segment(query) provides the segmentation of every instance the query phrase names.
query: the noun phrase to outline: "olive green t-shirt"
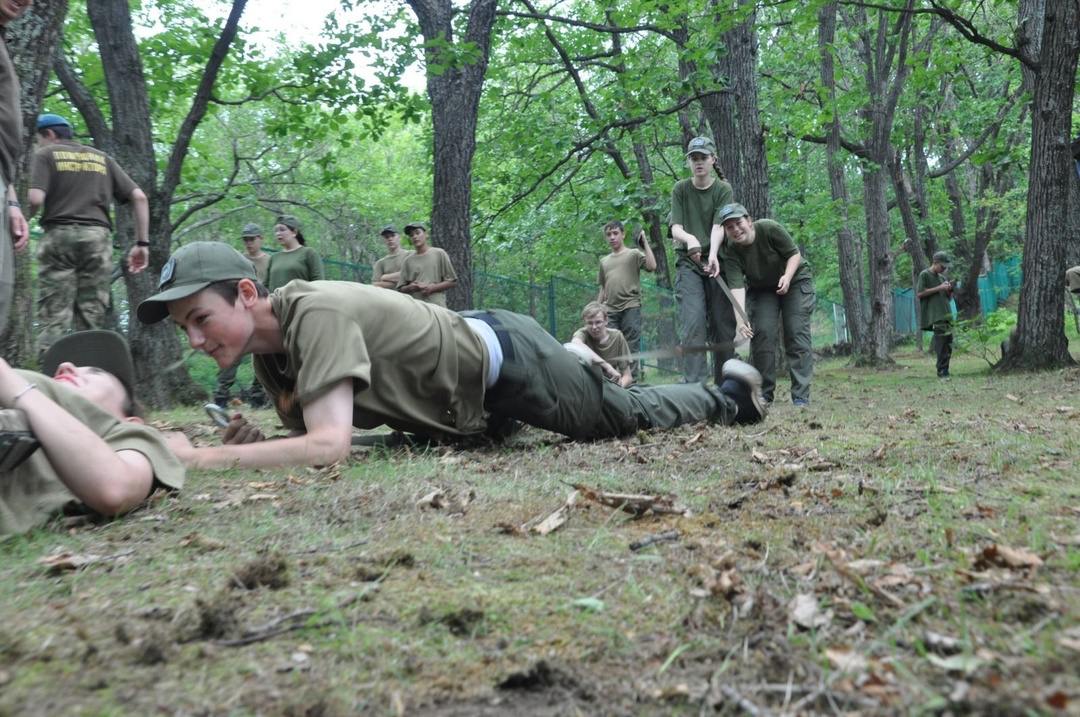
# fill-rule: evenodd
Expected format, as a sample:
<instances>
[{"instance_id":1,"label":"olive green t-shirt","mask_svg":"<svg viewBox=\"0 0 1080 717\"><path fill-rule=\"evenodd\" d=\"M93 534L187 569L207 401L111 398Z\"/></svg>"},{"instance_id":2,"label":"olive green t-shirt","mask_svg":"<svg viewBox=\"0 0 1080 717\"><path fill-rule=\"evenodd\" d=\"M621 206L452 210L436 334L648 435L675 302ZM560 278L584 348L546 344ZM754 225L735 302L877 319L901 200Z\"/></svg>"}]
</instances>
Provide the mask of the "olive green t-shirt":
<instances>
[{"instance_id":1,"label":"olive green t-shirt","mask_svg":"<svg viewBox=\"0 0 1080 717\"><path fill-rule=\"evenodd\" d=\"M294 280L313 281L324 279L324 271L322 261L318 253L312 248L305 246L301 246L291 251L281 251L271 255L267 271L267 278L266 287L272 291L282 287Z\"/></svg>"},{"instance_id":2,"label":"olive green t-shirt","mask_svg":"<svg viewBox=\"0 0 1080 717\"><path fill-rule=\"evenodd\" d=\"M790 258L799 252L791 236L781 224L771 219L760 219L753 222L755 237L753 244L746 246L737 245L725 240L723 247L725 274L730 288L771 289L775 290ZM791 283L812 277L805 258L793 275Z\"/></svg>"},{"instance_id":3,"label":"olive green t-shirt","mask_svg":"<svg viewBox=\"0 0 1080 717\"><path fill-rule=\"evenodd\" d=\"M31 371L17 370L20 376L37 385L37 390L52 400L103 439L114 451L135 450L147 457L153 469L155 483L171 489L180 489L184 484L185 468L179 460L167 447L160 433L149 426L122 421L81 396L74 390L43 375ZM0 473L0 535L23 532L44 523L53 515L72 503L88 511L68 489L53 469L43 448L39 448L24 462L8 473ZM10 430L27 430L26 416L21 411L11 409L0 411L0 427Z\"/></svg>"},{"instance_id":4,"label":"olive green t-shirt","mask_svg":"<svg viewBox=\"0 0 1080 717\"><path fill-rule=\"evenodd\" d=\"M424 254L411 253L403 261L397 288L413 282L438 283L451 280L456 281L457 277L449 257L445 251L437 247L429 247ZM445 292L438 292L425 296L421 292L410 295L414 298L444 307L446 306L446 299Z\"/></svg>"},{"instance_id":5,"label":"olive green t-shirt","mask_svg":"<svg viewBox=\"0 0 1080 717\"><path fill-rule=\"evenodd\" d=\"M617 369L621 373L631 366L629 360L625 358L616 361L616 357L625 357L630 354L629 346L622 332L616 329L607 328L607 340L601 343L592 337L588 332L586 328L582 327L575 331L573 338L582 342L598 355Z\"/></svg>"},{"instance_id":6,"label":"olive green t-shirt","mask_svg":"<svg viewBox=\"0 0 1080 717\"><path fill-rule=\"evenodd\" d=\"M703 258L708 258L712 226L719 223L717 214L722 207L733 202L733 190L728 182L716 178L707 189L697 189L689 178L677 182L672 191L672 207L669 223L682 225L683 229L698 239L701 245ZM686 250L683 244L676 251L680 258L686 256Z\"/></svg>"},{"instance_id":7,"label":"olive green t-shirt","mask_svg":"<svg viewBox=\"0 0 1080 717\"><path fill-rule=\"evenodd\" d=\"M414 252L409 251L400 250L395 254L389 254L376 261L373 267L372 283L379 281L382 276L386 274L391 274L399 272L405 259Z\"/></svg>"},{"instance_id":8,"label":"olive green t-shirt","mask_svg":"<svg viewBox=\"0 0 1080 717\"><path fill-rule=\"evenodd\" d=\"M622 252L608 254L601 258L598 280L605 293L605 304L611 312L623 311L628 308L641 307L640 271L647 261L644 252L636 248L625 248Z\"/></svg>"},{"instance_id":9,"label":"olive green t-shirt","mask_svg":"<svg viewBox=\"0 0 1080 717\"><path fill-rule=\"evenodd\" d=\"M40 223L45 228L59 224L71 223L106 227L111 230L110 199L122 204L127 203L137 186L112 158L103 152L69 139L40 146L34 153L31 165L30 187L42 190L46 196Z\"/></svg>"},{"instance_id":10,"label":"olive green t-shirt","mask_svg":"<svg viewBox=\"0 0 1080 717\"><path fill-rule=\"evenodd\" d=\"M352 378L354 390L353 426L366 429L384 425L399 430L433 436L471 434L483 431L486 425L483 406L488 358L483 343L458 314L397 292L350 282L323 281L311 282L296 281L270 294L271 308L280 322L285 346L285 354L257 354L254 358L255 374L273 400L284 425L291 429L304 429L302 405L317 398L343 379Z\"/></svg>"},{"instance_id":11,"label":"olive green t-shirt","mask_svg":"<svg viewBox=\"0 0 1080 717\"><path fill-rule=\"evenodd\" d=\"M952 315L949 300L944 292L937 292L927 297L920 299L921 329L927 331L933 330L933 324L943 321L952 321ZM922 271L918 278L916 286L916 295L926 290L939 286L946 281L945 276L935 273L929 268Z\"/></svg>"},{"instance_id":12,"label":"olive green t-shirt","mask_svg":"<svg viewBox=\"0 0 1080 717\"><path fill-rule=\"evenodd\" d=\"M6 41L0 36L0 178L5 186L12 183L15 175L15 167L22 150L22 110L20 100L20 84L7 49Z\"/></svg>"}]
</instances>

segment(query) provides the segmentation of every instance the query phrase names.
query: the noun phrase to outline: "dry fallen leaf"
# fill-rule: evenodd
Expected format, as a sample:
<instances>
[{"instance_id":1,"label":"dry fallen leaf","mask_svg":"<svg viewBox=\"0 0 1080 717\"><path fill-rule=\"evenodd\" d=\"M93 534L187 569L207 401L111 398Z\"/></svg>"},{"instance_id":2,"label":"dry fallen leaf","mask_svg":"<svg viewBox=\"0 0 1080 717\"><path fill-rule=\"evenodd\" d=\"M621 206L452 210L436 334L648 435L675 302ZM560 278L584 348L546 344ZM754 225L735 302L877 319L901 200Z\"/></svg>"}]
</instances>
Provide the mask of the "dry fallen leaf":
<instances>
[{"instance_id":1,"label":"dry fallen leaf","mask_svg":"<svg viewBox=\"0 0 1080 717\"><path fill-rule=\"evenodd\" d=\"M1005 398L1009 400L1017 403L1021 403L1022 402L1020 398L1010 393L1005 394Z\"/></svg>"},{"instance_id":2,"label":"dry fallen leaf","mask_svg":"<svg viewBox=\"0 0 1080 717\"><path fill-rule=\"evenodd\" d=\"M832 620L832 611L821 612L816 596L809 594L800 594L795 596L789 604L788 609L789 620L797 625L806 629L813 629L827 625Z\"/></svg>"},{"instance_id":3,"label":"dry fallen leaf","mask_svg":"<svg viewBox=\"0 0 1080 717\"><path fill-rule=\"evenodd\" d=\"M1014 548L997 544L992 544L981 551L975 562L976 569L983 569L993 566L1017 569L1034 569L1044 564L1041 558L1035 554L1024 549Z\"/></svg>"},{"instance_id":4,"label":"dry fallen leaf","mask_svg":"<svg viewBox=\"0 0 1080 717\"><path fill-rule=\"evenodd\" d=\"M827 648L824 653L833 666L840 672L857 673L861 673L867 670L868 666L868 661L866 657L852 650L849 647L839 646L832 648Z\"/></svg>"}]
</instances>

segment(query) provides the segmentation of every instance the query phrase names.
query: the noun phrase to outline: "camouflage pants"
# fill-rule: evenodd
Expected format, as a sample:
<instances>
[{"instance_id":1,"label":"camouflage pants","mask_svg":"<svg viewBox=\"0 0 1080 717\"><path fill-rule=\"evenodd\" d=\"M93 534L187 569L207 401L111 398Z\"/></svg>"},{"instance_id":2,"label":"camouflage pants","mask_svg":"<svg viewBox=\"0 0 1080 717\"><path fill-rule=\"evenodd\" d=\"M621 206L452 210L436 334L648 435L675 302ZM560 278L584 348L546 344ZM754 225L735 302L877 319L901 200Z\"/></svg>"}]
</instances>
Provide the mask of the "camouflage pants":
<instances>
[{"instance_id":1,"label":"camouflage pants","mask_svg":"<svg viewBox=\"0 0 1080 717\"><path fill-rule=\"evenodd\" d=\"M110 232L106 227L83 225L57 225L47 230L39 246L37 257L39 266L38 279L39 288L38 311L39 334L38 343L39 353L44 352L58 339L72 331L102 328L109 301L109 292L112 270L112 246Z\"/></svg>"}]
</instances>

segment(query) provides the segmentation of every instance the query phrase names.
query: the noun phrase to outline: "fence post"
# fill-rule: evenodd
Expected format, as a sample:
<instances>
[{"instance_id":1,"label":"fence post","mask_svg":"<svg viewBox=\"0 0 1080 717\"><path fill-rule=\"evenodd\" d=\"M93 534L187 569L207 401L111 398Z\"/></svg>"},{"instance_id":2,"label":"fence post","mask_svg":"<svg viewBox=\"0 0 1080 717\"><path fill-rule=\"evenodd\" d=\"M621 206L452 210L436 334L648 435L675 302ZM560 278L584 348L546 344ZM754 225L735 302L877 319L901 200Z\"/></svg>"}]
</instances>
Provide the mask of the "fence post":
<instances>
[{"instance_id":1,"label":"fence post","mask_svg":"<svg viewBox=\"0 0 1080 717\"><path fill-rule=\"evenodd\" d=\"M548 303L549 325L549 329L552 336L558 336L557 331L556 304L556 296L555 277L550 277L548 285Z\"/></svg>"}]
</instances>

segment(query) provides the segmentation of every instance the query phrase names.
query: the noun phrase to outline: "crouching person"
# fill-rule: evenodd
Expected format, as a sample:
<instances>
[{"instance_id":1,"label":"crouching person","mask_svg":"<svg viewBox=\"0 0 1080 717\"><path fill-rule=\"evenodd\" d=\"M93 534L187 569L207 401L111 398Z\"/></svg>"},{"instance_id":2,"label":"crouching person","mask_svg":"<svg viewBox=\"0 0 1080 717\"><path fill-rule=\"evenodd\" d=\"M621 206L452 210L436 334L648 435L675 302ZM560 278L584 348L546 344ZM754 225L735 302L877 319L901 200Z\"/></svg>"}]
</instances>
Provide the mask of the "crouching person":
<instances>
[{"instance_id":1,"label":"crouching person","mask_svg":"<svg viewBox=\"0 0 1080 717\"><path fill-rule=\"evenodd\" d=\"M564 344L566 349L578 355L587 362L600 368L608 379L625 388L634 383L629 356L630 352L629 344L621 331L607 326L608 316L605 304L594 301L586 305L581 315L585 325L574 333L571 342Z\"/></svg>"},{"instance_id":2,"label":"crouching person","mask_svg":"<svg viewBox=\"0 0 1080 717\"><path fill-rule=\"evenodd\" d=\"M185 468L167 446L161 434L142 423L132 391L134 374L130 353L123 337L110 331L97 330L74 333L55 341L42 357L43 373L14 369L0 358L0 535L23 532L42 524L62 510L90 511L111 518L140 506L157 488L180 489L185 477Z\"/></svg>"},{"instance_id":3,"label":"crouching person","mask_svg":"<svg viewBox=\"0 0 1080 717\"><path fill-rule=\"evenodd\" d=\"M569 352L530 317L503 310L456 312L394 292L351 282L294 281L270 293L256 281L252 265L228 245L214 242L193 242L178 250L163 267L158 292L138 305L138 319L148 324L170 317L186 334L191 347L205 351L222 368L253 352L255 372L292 436L264 441L250 431L240 431L237 418L226 432L227 445L201 448L170 444L190 467L250 467L327 464L348 456L353 428L387 427L434 438L503 434L506 424L516 421L584 440L630 435L640 429L665 428L706 420L724 424L758 422L765 416L760 374L745 362L729 361L719 388L699 384L623 388L609 381Z\"/></svg>"}]
</instances>

